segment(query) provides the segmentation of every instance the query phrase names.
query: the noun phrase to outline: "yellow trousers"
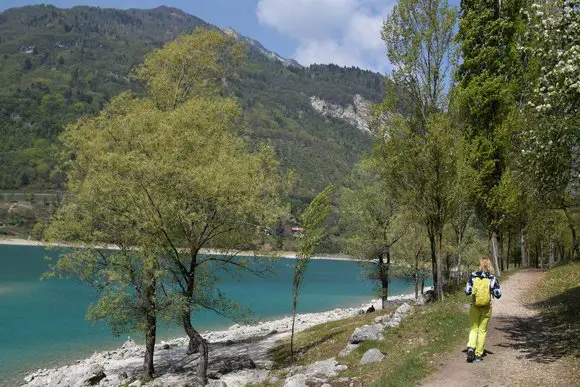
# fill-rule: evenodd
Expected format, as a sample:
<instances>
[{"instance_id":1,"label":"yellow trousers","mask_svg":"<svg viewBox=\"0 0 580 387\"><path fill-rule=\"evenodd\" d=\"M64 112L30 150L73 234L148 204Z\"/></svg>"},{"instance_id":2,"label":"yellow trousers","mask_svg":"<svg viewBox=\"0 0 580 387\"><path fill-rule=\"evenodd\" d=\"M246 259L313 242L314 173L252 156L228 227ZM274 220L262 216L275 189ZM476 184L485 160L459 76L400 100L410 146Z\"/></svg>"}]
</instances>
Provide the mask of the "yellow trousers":
<instances>
[{"instance_id":1,"label":"yellow trousers","mask_svg":"<svg viewBox=\"0 0 580 387\"><path fill-rule=\"evenodd\" d=\"M475 349L475 356L482 356L483 354L486 337L488 323L492 313L492 309L491 306L485 306L481 307L472 305L469 314L470 316L471 328L469 336L469 340L467 346Z\"/></svg>"}]
</instances>

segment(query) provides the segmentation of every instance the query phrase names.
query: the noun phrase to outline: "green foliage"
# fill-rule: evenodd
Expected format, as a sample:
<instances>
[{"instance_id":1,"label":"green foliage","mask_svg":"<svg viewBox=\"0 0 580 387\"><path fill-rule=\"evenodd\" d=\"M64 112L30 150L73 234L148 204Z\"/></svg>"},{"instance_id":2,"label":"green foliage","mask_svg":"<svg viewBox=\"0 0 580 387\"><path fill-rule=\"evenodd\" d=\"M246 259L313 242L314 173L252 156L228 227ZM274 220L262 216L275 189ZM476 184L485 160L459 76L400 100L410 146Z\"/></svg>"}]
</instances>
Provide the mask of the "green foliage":
<instances>
[{"instance_id":1,"label":"green foliage","mask_svg":"<svg viewBox=\"0 0 580 387\"><path fill-rule=\"evenodd\" d=\"M525 160L524 166L527 173L533 176L533 192L537 199L560 208L574 206L574 192L580 188L578 160L580 156L577 145L580 141L580 121L578 117L580 101L580 79L578 75L580 66L580 53L578 48L580 43L580 6L577 1L560 0L533 4L523 12L528 19L526 37L520 48L522 54L532 63L528 76L531 86L528 91L525 130L521 131L522 141L522 153Z\"/></svg>"},{"instance_id":2,"label":"green foliage","mask_svg":"<svg viewBox=\"0 0 580 387\"><path fill-rule=\"evenodd\" d=\"M413 0L400 0L384 22L382 37L386 44L388 57L395 69L393 73L393 83L387 84L391 86L399 84L404 86L411 96L411 106L414 110L409 116L414 118L416 129L423 132L426 122L431 114L445 108L444 90L453 64L453 44L454 30L456 23L456 11L454 7L449 7L447 1ZM387 92L387 97L395 97L396 89Z\"/></svg>"},{"instance_id":3,"label":"green foliage","mask_svg":"<svg viewBox=\"0 0 580 387\"><path fill-rule=\"evenodd\" d=\"M146 55L144 62L137 70L135 76L146 84L149 94L153 96L157 107L162 110L174 108L191 97L218 93L223 88L221 80L229 74L228 70L241 62L243 47L242 43L216 30L207 30L197 29L193 34L181 36L166 45L162 48Z\"/></svg>"},{"instance_id":4,"label":"green foliage","mask_svg":"<svg viewBox=\"0 0 580 387\"><path fill-rule=\"evenodd\" d=\"M319 245L326 236L326 230L325 223L330 213L330 203L333 186L329 185L315 197L301 216L301 223L304 229L299 244L299 250L294 267L293 278L293 306L292 308L293 316L291 338L291 351L293 355L293 345L296 310L298 301L299 293L306 269L317 245Z\"/></svg>"},{"instance_id":5,"label":"green foliage","mask_svg":"<svg viewBox=\"0 0 580 387\"><path fill-rule=\"evenodd\" d=\"M380 255L385 253L406 231L406 224L399 213L399 209L393 194L389 191L389 182L380 179L378 174L372 169L372 160L365 160L353 173L351 179L352 183L344 189L341 198L341 221L343 225L343 235L346 251L353 256L365 259L375 259Z\"/></svg>"}]
</instances>

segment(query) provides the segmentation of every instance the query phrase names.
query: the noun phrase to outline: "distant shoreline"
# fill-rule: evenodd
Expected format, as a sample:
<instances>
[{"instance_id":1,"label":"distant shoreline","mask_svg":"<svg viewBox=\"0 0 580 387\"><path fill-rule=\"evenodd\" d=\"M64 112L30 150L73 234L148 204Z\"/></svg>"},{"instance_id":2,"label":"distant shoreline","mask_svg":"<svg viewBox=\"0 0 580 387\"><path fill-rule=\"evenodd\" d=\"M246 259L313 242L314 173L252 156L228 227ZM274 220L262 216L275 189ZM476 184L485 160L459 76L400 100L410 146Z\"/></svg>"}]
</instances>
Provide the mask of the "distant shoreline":
<instances>
[{"instance_id":1,"label":"distant shoreline","mask_svg":"<svg viewBox=\"0 0 580 387\"><path fill-rule=\"evenodd\" d=\"M0 245L22 246L39 247L46 247L50 246L54 247L67 246L59 244L49 244L36 240L30 240L19 238L0 238ZM326 260L349 261L359 261L355 258L342 255L320 255L310 258L316 260ZM297 253L289 251L273 251L271 256L277 256L282 258L293 259L297 259ZM202 254L217 255L224 253L217 250L203 249ZM257 255L251 251L238 251L236 255L243 256L252 256ZM260 254L256 256L266 256L268 255ZM108 248L114 249L116 247L112 246Z\"/></svg>"}]
</instances>

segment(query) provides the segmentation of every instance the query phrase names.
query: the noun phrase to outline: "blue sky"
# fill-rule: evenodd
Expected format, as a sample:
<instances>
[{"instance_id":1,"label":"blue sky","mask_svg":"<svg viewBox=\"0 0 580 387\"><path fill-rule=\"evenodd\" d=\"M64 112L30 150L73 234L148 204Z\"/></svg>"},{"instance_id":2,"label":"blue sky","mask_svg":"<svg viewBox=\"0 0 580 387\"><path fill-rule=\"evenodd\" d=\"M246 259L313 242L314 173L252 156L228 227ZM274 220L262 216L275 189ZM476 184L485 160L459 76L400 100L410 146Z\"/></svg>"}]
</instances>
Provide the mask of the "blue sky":
<instances>
[{"instance_id":1,"label":"blue sky","mask_svg":"<svg viewBox=\"0 0 580 387\"><path fill-rule=\"evenodd\" d=\"M48 3L60 7L71 7L77 5L87 5L117 8L152 8L162 5L176 7L220 27L230 27L247 36L259 41L267 48L274 51L287 58L293 58L305 66L314 63L333 63L346 66L354 66L384 73L390 70L384 46L380 38L380 32L383 19L390 11L396 0L117 0L0 0L0 10L32 4Z\"/></svg>"}]
</instances>

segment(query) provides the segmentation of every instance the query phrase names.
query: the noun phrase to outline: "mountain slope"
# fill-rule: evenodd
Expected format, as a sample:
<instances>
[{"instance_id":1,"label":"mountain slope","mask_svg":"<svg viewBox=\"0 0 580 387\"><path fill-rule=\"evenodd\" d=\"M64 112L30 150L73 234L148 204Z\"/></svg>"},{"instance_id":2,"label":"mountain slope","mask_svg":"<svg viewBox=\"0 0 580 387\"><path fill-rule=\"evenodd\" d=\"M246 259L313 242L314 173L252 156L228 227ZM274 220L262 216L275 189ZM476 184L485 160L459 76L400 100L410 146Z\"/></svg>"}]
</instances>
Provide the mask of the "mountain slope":
<instances>
[{"instance_id":1,"label":"mountain slope","mask_svg":"<svg viewBox=\"0 0 580 387\"><path fill-rule=\"evenodd\" d=\"M207 22L173 8L161 7L150 10L121 10L80 7L61 9L51 6L31 6L3 11L0 15L0 189L36 189L59 188L63 179L55 173L56 157L55 139L65 125L85 114L95 114L110 99L123 90L131 89L139 93L139 86L130 79L131 70L140 63L146 53L183 33L188 33L198 26L211 27ZM371 146L370 137L345 121L321 115L311 107L311 96L344 106L352 103L356 94L369 101L378 101L383 95L384 78L372 72L329 65L318 65L304 68L267 50L254 40L238 36L248 42L248 58L238 71L237 77L228 81L228 90L239 98L249 123L246 135L253 143L266 141L274 145L284 168L295 170L300 180L294 196L299 201L305 200L327 183L339 181Z\"/></svg>"}]
</instances>

